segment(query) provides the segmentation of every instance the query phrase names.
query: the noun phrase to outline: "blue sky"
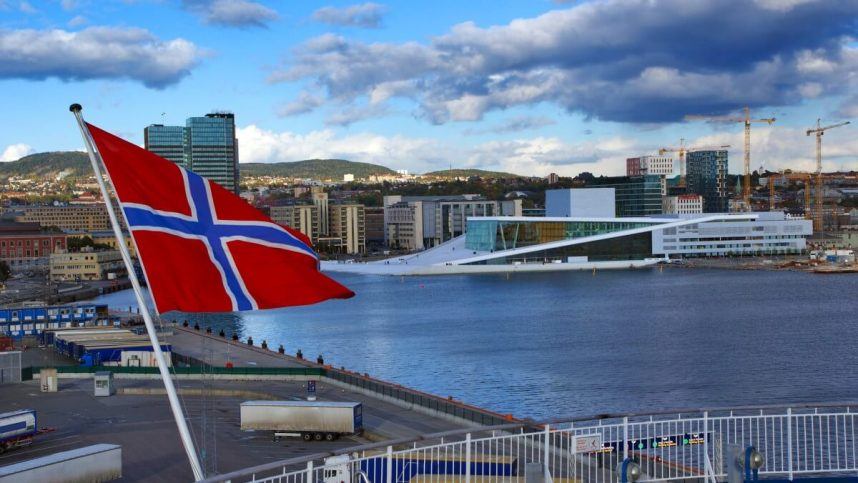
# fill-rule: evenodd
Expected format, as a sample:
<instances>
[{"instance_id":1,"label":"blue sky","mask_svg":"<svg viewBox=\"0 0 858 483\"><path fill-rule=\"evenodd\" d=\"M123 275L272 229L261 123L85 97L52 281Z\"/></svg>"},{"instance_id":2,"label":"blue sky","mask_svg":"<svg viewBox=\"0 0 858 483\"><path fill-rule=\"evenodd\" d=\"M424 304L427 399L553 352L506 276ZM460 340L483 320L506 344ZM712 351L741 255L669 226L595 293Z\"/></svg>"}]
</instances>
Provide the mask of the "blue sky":
<instances>
[{"instance_id":1,"label":"blue sky","mask_svg":"<svg viewBox=\"0 0 858 483\"><path fill-rule=\"evenodd\" d=\"M0 0L0 87L8 114L0 135L0 156L7 161L31 152L81 149L81 143L67 108L72 101L82 103L87 120L140 144L144 125L161 122L181 125L186 117L226 109L236 114L242 162L291 161L316 157L340 157L422 172L451 166L507 170L522 174L622 174L625 157L647 154L685 138L692 144L731 144L731 171L741 171L741 124L684 121L685 114L732 115L749 104L755 117L778 117L774 126L753 126L752 167L813 169L813 140L803 133L819 116L827 123L858 117L858 1L788 0L626 0L566 2L539 0L517 2L457 1L363 3L229 0ZM826 169L858 169L858 126L846 126L826 135Z\"/></svg>"}]
</instances>

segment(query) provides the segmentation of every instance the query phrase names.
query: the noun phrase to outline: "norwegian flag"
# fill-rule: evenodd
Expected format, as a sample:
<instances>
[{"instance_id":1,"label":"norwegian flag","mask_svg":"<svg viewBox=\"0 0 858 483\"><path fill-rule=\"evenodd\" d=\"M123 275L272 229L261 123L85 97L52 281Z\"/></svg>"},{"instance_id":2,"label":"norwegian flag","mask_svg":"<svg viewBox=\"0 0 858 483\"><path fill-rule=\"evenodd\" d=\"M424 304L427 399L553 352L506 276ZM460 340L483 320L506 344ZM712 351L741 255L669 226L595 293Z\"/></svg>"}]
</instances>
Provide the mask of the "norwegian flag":
<instances>
[{"instance_id":1,"label":"norwegian flag","mask_svg":"<svg viewBox=\"0 0 858 483\"><path fill-rule=\"evenodd\" d=\"M87 124L125 215L153 298L159 313L175 310L191 312L222 312L264 309L311 304L333 298L348 298L354 295L349 289L319 272L318 257L307 238L298 231L275 223L243 200L220 186L175 164L94 126Z\"/></svg>"}]
</instances>

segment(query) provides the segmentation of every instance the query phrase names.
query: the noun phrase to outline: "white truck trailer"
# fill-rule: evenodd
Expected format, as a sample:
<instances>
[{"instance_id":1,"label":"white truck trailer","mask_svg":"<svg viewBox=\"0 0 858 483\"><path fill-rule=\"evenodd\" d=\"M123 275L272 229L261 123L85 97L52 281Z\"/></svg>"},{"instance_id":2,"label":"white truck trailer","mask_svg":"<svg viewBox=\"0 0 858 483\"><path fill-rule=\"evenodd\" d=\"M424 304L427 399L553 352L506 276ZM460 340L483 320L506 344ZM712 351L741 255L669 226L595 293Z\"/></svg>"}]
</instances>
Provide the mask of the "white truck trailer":
<instances>
[{"instance_id":1,"label":"white truck trailer","mask_svg":"<svg viewBox=\"0 0 858 483\"><path fill-rule=\"evenodd\" d=\"M300 436L304 441L321 440L332 441L343 435L359 434L363 432L362 404L357 402L305 401L246 401L240 406L241 426L242 431L273 431L275 438L283 436Z\"/></svg>"},{"instance_id":2,"label":"white truck trailer","mask_svg":"<svg viewBox=\"0 0 858 483\"><path fill-rule=\"evenodd\" d=\"M33 436L37 434L38 430L36 424L36 411L27 409L14 411L0 414L0 454L6 451L22 446L26 446L32 443Z\"/></svg>"}]
</instances>

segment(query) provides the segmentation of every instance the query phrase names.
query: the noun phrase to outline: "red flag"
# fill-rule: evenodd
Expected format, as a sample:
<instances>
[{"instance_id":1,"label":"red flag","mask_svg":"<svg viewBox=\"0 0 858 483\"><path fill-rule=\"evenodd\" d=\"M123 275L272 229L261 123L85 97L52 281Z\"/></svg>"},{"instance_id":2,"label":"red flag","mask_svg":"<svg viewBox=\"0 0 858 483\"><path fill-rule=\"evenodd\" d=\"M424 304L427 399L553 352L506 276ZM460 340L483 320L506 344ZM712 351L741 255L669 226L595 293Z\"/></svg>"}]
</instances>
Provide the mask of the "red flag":
<instances>
[{"instance_id":1,"label":"red flag","mask_svg":"<svg viewBox=\"0 0 858 483\"><path fill-rule=\"evenodd\" d=\"M141 264L158 311L217 312L264 309L311 304L333 298L348 298L354 295L349 289L319 272L318 257L303 234L275 223L237 196L218 185L171 162L87 123L117 195L136 246Z\"/></svg>"}]
</instances>

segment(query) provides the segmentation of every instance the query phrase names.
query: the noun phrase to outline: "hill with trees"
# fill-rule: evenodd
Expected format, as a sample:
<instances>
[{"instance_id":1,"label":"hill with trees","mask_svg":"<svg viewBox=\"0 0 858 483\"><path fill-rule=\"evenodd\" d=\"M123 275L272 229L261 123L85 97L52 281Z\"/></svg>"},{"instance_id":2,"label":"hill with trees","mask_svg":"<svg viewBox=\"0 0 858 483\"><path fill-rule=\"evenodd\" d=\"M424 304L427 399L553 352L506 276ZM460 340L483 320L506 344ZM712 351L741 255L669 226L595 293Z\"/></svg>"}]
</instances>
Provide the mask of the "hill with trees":
<instances>
[{"instance_id":1,"label":"hill with trees","mask_svg":"<svg viewBox=\"0 0 858 483\"><path fill-rule=\"evenodd\" d=\"M344 174L353 174L356 179L363 179L373 175L392 175L397 173L384 166L368 163L356 162L340 159L313 159L304 161L269 163L244 163L240 165L241 176L272 176L298 178L309 178L321 180L330 180L341 181Z\"/></svg>"}]
</instances>

